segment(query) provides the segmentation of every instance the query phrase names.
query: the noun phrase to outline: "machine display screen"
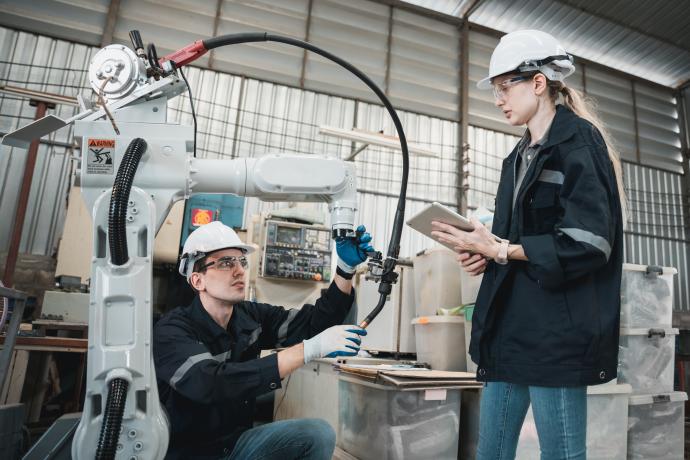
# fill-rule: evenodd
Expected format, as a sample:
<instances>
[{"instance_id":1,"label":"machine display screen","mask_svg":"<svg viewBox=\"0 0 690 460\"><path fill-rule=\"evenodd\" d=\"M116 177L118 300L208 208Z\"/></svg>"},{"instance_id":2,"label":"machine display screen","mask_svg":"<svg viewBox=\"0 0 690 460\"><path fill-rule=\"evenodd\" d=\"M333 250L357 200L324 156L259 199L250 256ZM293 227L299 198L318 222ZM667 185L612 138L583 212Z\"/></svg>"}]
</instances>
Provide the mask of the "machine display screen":
<instances>
[{"instance_id":1,"label":"machine display screen","mask_svg":"<svg viewBox=\"0 0 690 460\"><path fill-rule=\"evenodd\" d=\"M301 242L301 228L287 227L279 226L277 227L276 240L275 238L276 243L282 243L299 245Z\"/></svg>"}]
</instances>

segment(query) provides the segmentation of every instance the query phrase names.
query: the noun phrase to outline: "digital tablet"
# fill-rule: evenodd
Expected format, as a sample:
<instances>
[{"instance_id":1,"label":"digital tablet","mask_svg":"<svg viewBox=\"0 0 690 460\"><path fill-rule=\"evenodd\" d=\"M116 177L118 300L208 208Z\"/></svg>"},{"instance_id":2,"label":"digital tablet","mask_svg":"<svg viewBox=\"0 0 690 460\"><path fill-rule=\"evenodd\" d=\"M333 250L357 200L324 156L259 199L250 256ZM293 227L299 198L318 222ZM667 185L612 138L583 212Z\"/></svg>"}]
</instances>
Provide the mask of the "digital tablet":
<instances>
[{"instance_id":1,"label":"digital tablet","mask_svg":"<svg viewBox=\"0 0 690 460\"><path fill-rule=\"evenodd\" d=\"M474 227L470 220L437 202L434 202L423 209L418 213L407 220L407 225L419 232L437 241L431 234L432 230L432 221L436 221L448 224L464 231L473 231ZM453 245L448 245L438 242L451 249L455 249ZM494 235L494 237L498 242L501 239Z\"/></svg>"}]
</instances>

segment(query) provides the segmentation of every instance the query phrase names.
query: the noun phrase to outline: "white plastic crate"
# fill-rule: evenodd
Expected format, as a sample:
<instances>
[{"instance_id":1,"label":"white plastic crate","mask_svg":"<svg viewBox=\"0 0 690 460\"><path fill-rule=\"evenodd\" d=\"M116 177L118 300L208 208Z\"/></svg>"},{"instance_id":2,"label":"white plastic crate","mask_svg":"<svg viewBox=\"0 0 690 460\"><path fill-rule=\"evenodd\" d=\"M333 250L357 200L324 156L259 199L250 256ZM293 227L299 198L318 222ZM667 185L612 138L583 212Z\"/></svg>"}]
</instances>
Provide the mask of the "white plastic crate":
<instances>
[{"instance_id":1,"label":"white plastic crate","mask_svg":"<svg viewBox=\"0 0 690 460\"><path fill-rule=\"evenodd\" d=\"M684 456L684 408L687 394L683 392L672 392L656 395L636 395L630 397L629 406L628 431L628 458L636 460L682 460Z\"/></svg>"},{"instance_id":2,"label":"white plastic crate","mask_svg":"<svg viewBox=\"0 0 690 460\"><path fill-rule=\"evenodd\" d=\"M661 267L630 264L623 264L623 270L621 286L621 328L671 327L672 323L673 300L674 288L674 277L677 273L677 269L670 267Z\"/></svg>"},{"instance_id":3,"label":"white plastic crate","mask_svg":"<svg viewBox=\"0 0 690 460\"><path fill-rule=\"evenodd\" d=\"M341 374L339 382L339 403L338 447L357 458L382 460L403 459L408 460L435 459L456 460L458 453L461 394L461 389L435 390L434 393L423 390L402 391L391 386L374 384Z\"/></svg>"},{"instance_id":4,"label":"white plastic crate","mask_svg":"<svg viewBox=\"0 0 690 460\"><path fill-rule=\"evenodd\" d=\"M438 308L453 308L462 304L461 285L461 280L463 269L456 259L456 254L452 251L443 247L439 247L424 251L413 259L414 269L414 282L416 314L417 317L436 315Z\"/></svg>"},{"instance_id":5,"label":"white plastic crate","mask_svg":"<svg viewBox=\"0 0 690 460\"><path fill-rule=\"evenodd\" d=\"M621 329L619 341L618 377L619 383L627 383L631 385L635 394L648 394L668 392L673 391L675 340L678 330L674 328L640 328L636 329Z\"/></svg>"},{"instance_id":6,"label":"white plastic crate","mask_svg":"<svg viewBox=\"0 0 690 460\"><path fill-rule=\"evenodd\" d=\"M426 316L411 320L415 330L417 361L430 364L432 370L445 371L466 371L465 332L465 316Z\"/></svg>"},{"instance_id":7,"label":"white plastic crate","mask_svg":"<svg viewBox=\"0 0 690 460\"><path fill-rule=\"evenodd\" d=\"M587 387L587 460L626 460L627 444L628 401L631 390L630 385L622 384L618 385L600 385ZM530 406L521 431L516 454L516 460L540 460L540 450L536 427Z\"/></svg>"}]
</instances>

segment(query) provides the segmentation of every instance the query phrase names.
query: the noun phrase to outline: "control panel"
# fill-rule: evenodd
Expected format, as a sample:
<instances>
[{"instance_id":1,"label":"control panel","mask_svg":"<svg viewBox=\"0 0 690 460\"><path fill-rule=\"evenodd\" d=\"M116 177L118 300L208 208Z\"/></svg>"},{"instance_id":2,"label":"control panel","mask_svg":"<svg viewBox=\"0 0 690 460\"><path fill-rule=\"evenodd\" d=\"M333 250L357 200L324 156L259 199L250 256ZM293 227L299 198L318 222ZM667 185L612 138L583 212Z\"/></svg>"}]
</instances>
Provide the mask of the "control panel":
<instances>
[{"instance_id":1,"label":"control panel","mask_svg":"<svg viewBox=\"0 0 690 460\"><path fill-rule=\"evenodd\" d=\"M331 277L331 233L329 228L303 224L267 220L265 231L264 252L261 265L260 276L267 277L300 280L320 281L329 282Z\"/></svg>"}]
</instances>

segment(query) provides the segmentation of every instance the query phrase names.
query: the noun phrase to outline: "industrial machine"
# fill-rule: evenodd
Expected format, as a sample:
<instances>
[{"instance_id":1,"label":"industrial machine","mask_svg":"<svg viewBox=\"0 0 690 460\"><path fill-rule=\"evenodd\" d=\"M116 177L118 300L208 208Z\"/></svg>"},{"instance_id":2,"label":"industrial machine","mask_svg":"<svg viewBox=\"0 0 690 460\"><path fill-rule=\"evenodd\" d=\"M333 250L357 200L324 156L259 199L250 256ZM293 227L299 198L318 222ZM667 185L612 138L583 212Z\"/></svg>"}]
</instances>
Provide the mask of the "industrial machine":
<instances>
[{"instance_id":1,"label":"industrial machine","mask_svg":"<svg viewBox=\"0 0 690 460\"><path fill-rule=\"evenodd\" d=\"M247 298L259 302L282 306L286 308L300 308L307 303L312 303L329 284L332 277L332 258L331 229L313 222L307 216L301 215L299 220L290 212L279 211L254 215L248 223L247 240L259 249L250 256L249 278L247 288Z\"/></svg>"},{"instance_id":2,"label":"industrial machine","mask_svg":"<svg viewBox=\"0 0 690 460\"><path fill-rule=\"evenodd\" d=\"M35 139L73 123L75 136L81 140L82 154L78 182L93 222L93 249L89 306L89 349L84 410L72 444L73 459L162 459L167 451L169 427L159 402L151 348L152 320L152 268L154 237L174 203L195 193L227 193L270 201L326 201L330 214L330 235L334 237L355 237L356 177L354 163L305 155L267 155L260 158L217 160L196 158L196 128L167 123L167 101L189 88L181 67L216 47L246 42L273 41L303 48L333 61L356 75L381 98L396 126L403 153L403 172L400 196L387 255L371 254L370 269L379 283L379 300L373 311L360 324L365 328L383 307L397 277L395 270L402 228L408 169L408 149L400 120L383 92L363 73L345 61L304 41L262 33L228 35L197 42L160 59L152 43L145 49L138 31L130 32L135 51L123 45L108 45L95 55L89 67L89 81L101 104L92 106L85 98L80 98L82 111L67 121L51 114L5 136L2 143L23 148ZM295 233L275 227L271 258L292 257L292 269L266 262L265 269L274 274L318 274L306 252L290 253L295 247L281 246L286 239L290 245ZM320 232L302 236L314 253L325 246Z\"/></svg>"},{"instance_id":3,"label":"industrial machine","mask_svg":"<svg viewBox=\"0 0 690 460\"><path fill-rule=\"evenodd\" d=\"M260 276L277 278L328 282L331 278L331 255L332 251L330 233L328 228L295 223L275 221L266 221L265 226L265 232L263 240L263 252L260 267Z\"/></svg>"}]
</instances>

